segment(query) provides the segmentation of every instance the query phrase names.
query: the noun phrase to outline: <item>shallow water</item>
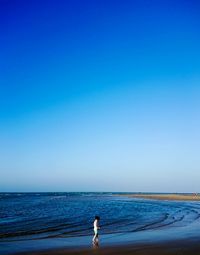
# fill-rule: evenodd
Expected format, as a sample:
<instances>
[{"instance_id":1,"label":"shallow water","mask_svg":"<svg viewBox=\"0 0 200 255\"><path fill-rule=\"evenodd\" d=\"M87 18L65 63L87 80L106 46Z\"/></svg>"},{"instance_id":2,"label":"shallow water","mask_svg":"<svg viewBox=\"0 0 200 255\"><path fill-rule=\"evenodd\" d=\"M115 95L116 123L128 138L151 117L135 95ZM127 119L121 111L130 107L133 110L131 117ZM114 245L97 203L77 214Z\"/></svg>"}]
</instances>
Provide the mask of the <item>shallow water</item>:
<instances>
[{"instance_id":1,"label":"shallow water","mask_svg":"<svg viewBox=\"0 0 200 255\"><path fill-rule=\"evenodd\" d=\"M195 226L195 223L199 222L200 216L200 202L168 201L161 201L129 198L115 195L114 193L6 193L0 193L0 253L1 247L21 242L33 240L59 240L63 238L71 240L75 237L84 237L87 243L87 237L92 236L93 232L92 222L95 215L99 215L101 219L100 223L101 227L100 234L103 236L107 234L114 234L127 236L131 233L140 233L139 237L147 232L153 235L156 231L173 229L174 234L179 229L182 231L190 226Z\"/></svg>"}]
</instances>

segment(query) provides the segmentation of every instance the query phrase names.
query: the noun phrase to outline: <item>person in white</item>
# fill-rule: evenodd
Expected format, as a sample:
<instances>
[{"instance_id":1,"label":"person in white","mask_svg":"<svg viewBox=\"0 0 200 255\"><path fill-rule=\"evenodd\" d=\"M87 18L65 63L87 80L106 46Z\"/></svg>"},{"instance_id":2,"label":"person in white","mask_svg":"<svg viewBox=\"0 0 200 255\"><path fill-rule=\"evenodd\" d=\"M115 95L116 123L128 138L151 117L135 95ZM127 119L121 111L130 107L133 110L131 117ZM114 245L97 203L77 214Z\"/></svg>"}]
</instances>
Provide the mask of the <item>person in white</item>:
<instances>
[{"instance_id":1,"label":"person in white","mask_svg":"<svg viewBox=\"0 0 200 255\"><path fill-rule=\"evenodd\" d=\"M95 219L93 224L94 230L93 244L94 243L98 243L98 230L100 229L99 225L100 217L99 216L95 216Z\"/></svg>"}]
</instances>

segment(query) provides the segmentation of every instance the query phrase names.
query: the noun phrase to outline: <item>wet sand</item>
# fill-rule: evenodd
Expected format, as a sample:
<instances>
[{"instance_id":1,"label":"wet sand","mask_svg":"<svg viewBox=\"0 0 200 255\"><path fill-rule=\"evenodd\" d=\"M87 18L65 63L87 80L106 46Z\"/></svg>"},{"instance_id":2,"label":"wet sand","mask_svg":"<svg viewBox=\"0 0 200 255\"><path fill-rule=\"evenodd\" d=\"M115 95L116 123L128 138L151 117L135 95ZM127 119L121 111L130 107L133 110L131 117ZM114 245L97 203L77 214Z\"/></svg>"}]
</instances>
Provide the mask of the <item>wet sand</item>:
<instances>
[{"instance_id":1,"label":"wet sand","mask_svg":"<svg viewBox=\"0 0 200 255\"><path fill-rule=\"evenodd\" d=\"M162 200L166 200L183 201L200 201L200 195L198 194L120 194L120 196L125 196L135 198L151 199Z\"/></svg>"},{"instance_id":2,"label":"wet sand","mask_svg":"<svg viewBox=\"0 0 200 255\"><path fill-rule=\"evenodd\" d=\"M91 248L74 249L68 250L70 249L63 249L51 250L41 251L29 253L19 253L22 255L70 255L68 254L77 255L91 255L95 254L104 255L117 255L121 254L130 255L196 255L200 254L200 244L199 240L196 240L186 239L184 240L167 242L163 243L153 244L143 244L137 245L131 244L119 246L103 248L99 248L95 249L91 247Z\"/></svg>"}]
</instances>

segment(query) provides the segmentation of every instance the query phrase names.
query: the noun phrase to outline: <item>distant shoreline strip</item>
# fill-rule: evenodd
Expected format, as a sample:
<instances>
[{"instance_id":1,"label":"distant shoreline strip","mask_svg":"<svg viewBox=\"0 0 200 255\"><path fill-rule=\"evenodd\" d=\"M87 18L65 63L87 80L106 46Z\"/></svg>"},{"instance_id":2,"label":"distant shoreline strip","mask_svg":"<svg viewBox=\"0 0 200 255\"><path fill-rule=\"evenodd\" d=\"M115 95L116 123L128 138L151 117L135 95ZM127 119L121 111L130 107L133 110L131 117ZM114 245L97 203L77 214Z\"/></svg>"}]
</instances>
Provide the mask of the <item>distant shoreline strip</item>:
<instances>
[{"instance_id":1,"label":"distant shoreline strip","mask_svg":"<svg viewBox=\"0 0 200 255\"><path fill-rule=\"evenodd\" d=\"M148 199L161 200L172 200L177 201L175 200L182 201L200 201L200 195L198 194L119 194L120 196L134 198Z\"/></svg>"}]
</instances>

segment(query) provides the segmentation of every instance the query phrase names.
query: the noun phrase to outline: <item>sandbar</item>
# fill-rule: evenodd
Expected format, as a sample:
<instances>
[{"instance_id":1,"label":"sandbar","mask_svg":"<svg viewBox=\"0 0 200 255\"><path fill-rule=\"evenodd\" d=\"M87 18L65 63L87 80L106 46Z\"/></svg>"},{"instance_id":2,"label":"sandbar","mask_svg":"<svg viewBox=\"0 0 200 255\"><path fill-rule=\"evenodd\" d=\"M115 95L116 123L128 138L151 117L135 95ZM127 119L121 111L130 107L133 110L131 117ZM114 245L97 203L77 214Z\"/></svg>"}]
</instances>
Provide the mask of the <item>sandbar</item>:
<instances>
[{"instance_id":1,"label":"sandbar","mask_svg":"<svg viewBox=\"0 0 200 255\"><path fill-rule=\"evenodd\" d=\"M125 196L135 198L147 199L164 200L184 201L200 201L200 195L198 194L165 194L150 194L152 193L146 194L135 194L129 193L131 194L120 194L120 196Z\"/></svg>"}]
</instances>

